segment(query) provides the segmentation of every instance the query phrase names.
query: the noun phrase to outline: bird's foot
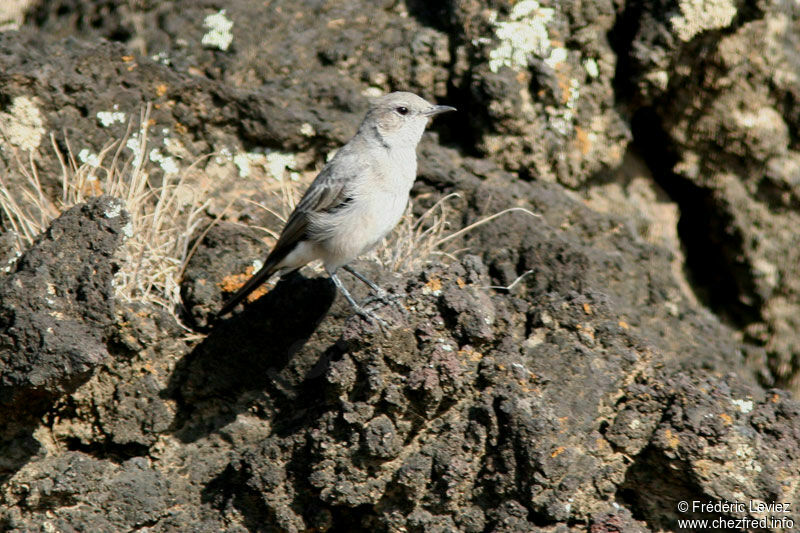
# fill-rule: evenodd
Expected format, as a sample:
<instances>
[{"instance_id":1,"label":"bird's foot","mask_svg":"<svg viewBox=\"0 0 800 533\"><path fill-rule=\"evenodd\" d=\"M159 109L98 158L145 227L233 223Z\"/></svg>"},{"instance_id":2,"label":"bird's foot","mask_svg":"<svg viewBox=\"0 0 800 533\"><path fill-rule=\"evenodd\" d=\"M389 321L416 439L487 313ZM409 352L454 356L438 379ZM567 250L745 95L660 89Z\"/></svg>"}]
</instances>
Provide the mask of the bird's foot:
<instances>
[{"instance_id":1,"label":"bird's foot","mask_svg":"<svg viewBox=\"0 0 800 533\"><path fill-rule=\"evenodd\" d=\"M372 311L364 308L356 302L341 282L335 272L329 274L331 279L351 306L361 317L373 324L377 324L384 332L389 332L389 325L380 317ZM367 280L361 275L357 273L354 275L369 285L375 291L385 292L377 286Z\"/></svg>"},{"instance_id":2,"label":"bird's foot","mask_svg":"<svg viewBox=\"0 0 800 533\"><path fill-rule=\"evenodd\" d=\"M401 295L389 293L382 289L379 289L375 294L368 297L364 300L364 306L369 305L376 302L380 303L384 305L389 305L394 304L398 302L403 298Z\"/></svg>"},{"instance_id":3,"label":"bird's foot","mask_svg":"<svg viewBox=\"0 0 800 533\"><path fill-rule=\"evenodd\" d=\"M364 308L359 305L352 306L356 313L363 318L369 322L377 325L384 331L388 331L389 327L388 323L378 315L372 311Z\"/></svg>"}]
</instances>

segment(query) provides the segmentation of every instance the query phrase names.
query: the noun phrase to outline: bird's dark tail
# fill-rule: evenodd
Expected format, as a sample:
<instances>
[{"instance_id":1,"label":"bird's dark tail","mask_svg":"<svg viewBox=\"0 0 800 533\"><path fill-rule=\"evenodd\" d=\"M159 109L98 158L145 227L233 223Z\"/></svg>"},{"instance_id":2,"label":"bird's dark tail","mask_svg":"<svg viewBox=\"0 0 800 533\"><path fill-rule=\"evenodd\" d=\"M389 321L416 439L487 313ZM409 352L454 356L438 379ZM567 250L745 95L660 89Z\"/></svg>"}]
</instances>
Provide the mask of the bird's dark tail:
<instances>
[{"instance_id":1,"label":"bird's dark tail","mask_svg":"<svg viewBox=\"0 0 800 533\"><path fill-rule=\"evenodd\" d=\"M278 269L279 261L268 259L264 266L249 279L232 297L228 299L216 315L217 320L218 319L230 312L242 301L261 285L269 279Z\"/></svg>"}]
</instances>

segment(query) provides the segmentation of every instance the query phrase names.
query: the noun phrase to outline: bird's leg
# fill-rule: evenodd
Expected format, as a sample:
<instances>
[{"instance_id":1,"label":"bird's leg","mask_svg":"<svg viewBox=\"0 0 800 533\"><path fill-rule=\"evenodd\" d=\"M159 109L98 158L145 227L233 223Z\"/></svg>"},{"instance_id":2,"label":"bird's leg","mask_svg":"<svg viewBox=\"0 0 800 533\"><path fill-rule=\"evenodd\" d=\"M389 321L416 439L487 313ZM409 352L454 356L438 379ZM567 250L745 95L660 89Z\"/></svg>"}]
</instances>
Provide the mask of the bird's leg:
<instances>
[{"instance_id":1,"label":"bird's leg","mask_svg":"<svg viewBox=\"0 0 800 533\"><path fill-rule=\"evenodd\" d=\"M366 284L376 295L367 298L364 302L365 307L376 301L377 301L385 305L389 305L403 298L399 295L393 295L388 293L382 288L348 265L344 265L342 268L358 279ZM404 309L401 305L400 309Z\"/></svg>"},{"instance_id":2,"label":"bird's leg","mask_svg":"<svg viewBox=\"0 0 800 533\"><path fill-rule=\"evenodd\" d=\"M329 275L338 289L357 313L371 322L375 322L384 328L388 328L388 324L374 313L364 309L355 301L336 274L333 272L329 272Z\"/></svg>"},{"instance_id":3,"label":"bird's leg","mask_svg":"<svg viewBox=\"0 0 800 533\"><path fill-rule=\"evenodd\" d=\"M388 293L376 284L367 278L365 276L348 265L344 265L342 268L358 279L364 283L374 292L378 299L384 302L388 302L389 297Z\"/></svg>"}]
</instances>

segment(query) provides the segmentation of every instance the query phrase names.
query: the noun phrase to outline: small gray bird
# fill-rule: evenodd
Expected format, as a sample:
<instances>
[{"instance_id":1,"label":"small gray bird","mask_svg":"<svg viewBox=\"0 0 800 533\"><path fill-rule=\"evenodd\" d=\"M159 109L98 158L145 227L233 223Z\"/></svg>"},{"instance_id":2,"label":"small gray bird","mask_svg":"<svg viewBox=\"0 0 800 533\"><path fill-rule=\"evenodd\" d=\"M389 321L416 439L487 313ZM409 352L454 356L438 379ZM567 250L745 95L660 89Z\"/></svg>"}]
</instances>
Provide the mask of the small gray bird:
<instances>
[{"instance_id":1,"label":"small gray bird","mask_svg":"<svg viewBox=\"0 0 800 533\"><path fill-rule=\"evenodd\" d=\"M223 316L278 271L289 272L297 269L312 261L319 259L336 286L357 313L372 320L379 319L356 303L336 274L340 266L366 284L382 298L385 294L379 287L346 264L374 247L394 228L404 213L417 172L416 148L430 118L440 113L455 111L454 107L431 104L419 96L406 92L395 92L373 100L370 107L355 136L336 153L311 184L290 216L275 246L268 256L263 267L246 282L224 305L216 316Z\"/></svg>"}]
</instances>

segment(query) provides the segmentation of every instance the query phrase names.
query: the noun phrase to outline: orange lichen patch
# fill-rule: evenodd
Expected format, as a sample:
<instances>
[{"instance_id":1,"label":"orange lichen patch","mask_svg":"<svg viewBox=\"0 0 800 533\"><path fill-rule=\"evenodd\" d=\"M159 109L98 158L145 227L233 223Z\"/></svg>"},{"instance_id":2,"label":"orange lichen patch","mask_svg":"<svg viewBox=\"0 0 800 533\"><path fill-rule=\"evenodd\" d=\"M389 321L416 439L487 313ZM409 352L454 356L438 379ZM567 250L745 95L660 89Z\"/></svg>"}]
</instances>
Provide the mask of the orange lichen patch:
<instances>
[{"instance_id":1,"label":"orange lichen patch","mask_svg":"<svg viewBox=\"0 0 800 533\"><path fill-rule=\"evenodd\" d=\"M232 274L225 277L219 282L219 286L221 290L228 293L232 293L242 286L247 279L247 276L244 274Z\"/></svg>"},{"instance_id":2,"label":"orange lichen patch","mask_svg":"<svg viewBox=\"0 0 800 533\"><path fill-rule=\"evenodd\" d=\"M252 302L260 298L266 294L270 290L272 286L268 284L263 284L253 291L246 299L247 302Z\"/></svg>"},{"instance_id":3,"label":"orange lichen patch","mask_svg":"<svg viewBox=\"0 0 800 533\"><path fill-rule=\"evenodd\" d=\"M96 179L90 179L92 180L87 180L82 188L83 193L88 196L101 196L104 192L101 183Z\"/></svg>"},{"instance_id":4,"label":"orange lichen patch","mask_svg":"<svg viewBox=\"0 0 800 533\"><path fill-rule=\"evenodd\" d=\"M671 429L665 429L665 437L669 446L674 449L677 448L680 442L678 436L672 434Z\"/></svg>"},{"instance_id":5,"label":"orange lichen patch","mask_svg":"<svg viewBox=\"0 0 800 533\"><path fill-rule=\"evenodd\" d=\"M156 88L156 94L158 98L162 97L167 93L168 89L167 85L162 83L163 84L159 84Z\"/></svg>"},{"instance_id":6,"label":"orange lichen patch","mask_svg":"<svg viewBox=\"0 0 800 533\"><path fill-rule=\"evenodd\" d=\"M174 128L176 132L182 135L184 135L188 133L188 128L183 124L179 122L174 123Z\"/></svg>"},{"instance_id":7,"label":"orange lichen patch","mask_svg":"<svg viewBox=\"0 0 800 533\"><path fill-rule=\"evenodd\" d=\"M478 362L483 358L483 354L474 350L471 346L466 346L457 352L460 357L467 358L473 362Z\"/></svg>"},{"instance_id":8,"label":"orange lichen patch","mask_svg":"<svg viewBox=\"0 0 800 533\"><path fill-rule=\"evenodd\" d=\"M233 292L239 289L252 276L256 269L251 265L246 268L244 273L236 274L232 274L225 277L219 283L219 287L226 292Z\"/></svg>"},{"instance_id":9,"label":"orange lichen patch","mask_svg":"<svg viewBox=\"0 0 800 533\"><path fill-rule=\"evenodd\" d=\"M131 62L134 61L134 56L130 55L124 55L126 56L122 56L122 60L127 63L127 62Z\"/></svg>"},{"instance_id":10,"label":"orange lichen patch","mask_svg":"<svg viewBox=\"0 0 800 533\"><path fill-rule=\"evenodd\" d=\"M429 293L433 293L442 289L442 281L438 278L433 278L427 282L423 288L423 292L427 294Z\"/></svg>"},{"instance_id":11,"label":"orange lichen patch","mask_svg":"<svg viewBox=\"0 0 800 533\"><path fill-rule=\"evenodd\" d=\"M629 325L625 321L621 320L618 323L619 327L626 330L629 329Z\"/></svg>"},{"instance_id":12,"label":"orange lichen patch","mask_svg":"<svg viewBox=\"0 0 800 533\"><path fill-rule=\"evenodd\" d=\"M556 74L557 80L557 84L561 92L561 104L565 106L569 103L572 97L572 92L571 79L566 74L562 74L557 71Z\"/></svg>"},{"instance_id":13,"label":"orange lichen patch","mask_svg":"<svg viewBox=\"0 0 800 533\"><path fill-rule=\"evenodd\" d=\"M563 446L558 446L551 454L551 458L554 458L561 454L565 451L565 447Z\"/></svg>"},{"instance_id":14,"label":"orange lichen patch","mask_svg":"<svg viewBox=\"0 0 800 533\"><path fill-rule=\"evenodd\" d=\"M456 282L459 287L459 288L463 288L466 286L466 282L460 277L459 276L456 280Z\"/></svg>"},{"instance_id":15,"label":"orange lichen patch","mask_svg":"<svg viewBox=\"0 0 800 533\"><path fill-rule=\"evenodd\" d=\"M726 425L732 425L733 421L732 417L725 413L721 413L719 416L723 421Z\"/></svg>"},{"instance_id":16,"label":"orange lichen patch","mask_svg":"<svg viewBox=\"0 0 800 533\"><path fill-rule=\"evenodd\" d=\"M588 315L592 315L593 313L593 311L591 307L588 303L584 303L583 306L583 308L584 312Z\"/></svg>"},{"instance_id":17,"label":"orange lichen patch","mask_svg":"<svg viewBox=\"0 0 800 533\"><path fill-rule=\"evenodd\" d=\"M780 401L780 396L777 394L773 394L770 400L773 403L779 403Z\"/></svg>"},{"instance_id":18,"label":"orange lichen patch","mask_svg":"<svg viewBox=\"0 0 800 533\"><path fill-rule=\"evenodd\" d=\"M228 293L233 293L244 285L254 272L254 268L251 266L246 269L245 273L239 274L232 274L225 277L220 281L218 285L223 292ZM247 301L250 302L254 301L268 292L269 288L268 284L264 284L255 290L247 297Z\"/></svg>"},{"instance_id":19,"label":"orange lichen patch","mask_svg":"<svg viewBox=\"0 0 800 533\"><path fill-rule=\"evenodd\" d=\"M579 126L575 126L576 140L579 149L584 156L588 154L591 148L591 141L589 140L589 136L585 129L584 129Z\"/></svg>"}]
</instances>

